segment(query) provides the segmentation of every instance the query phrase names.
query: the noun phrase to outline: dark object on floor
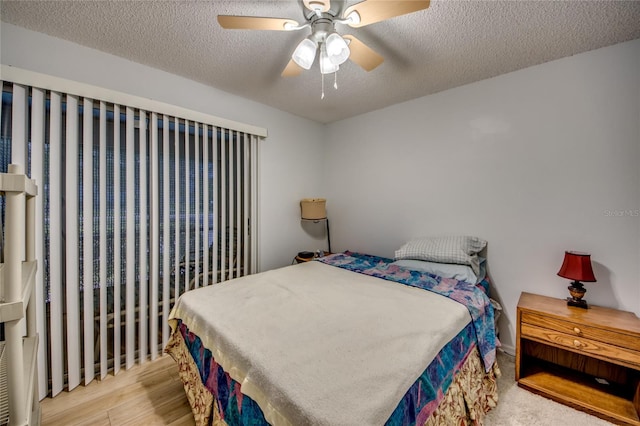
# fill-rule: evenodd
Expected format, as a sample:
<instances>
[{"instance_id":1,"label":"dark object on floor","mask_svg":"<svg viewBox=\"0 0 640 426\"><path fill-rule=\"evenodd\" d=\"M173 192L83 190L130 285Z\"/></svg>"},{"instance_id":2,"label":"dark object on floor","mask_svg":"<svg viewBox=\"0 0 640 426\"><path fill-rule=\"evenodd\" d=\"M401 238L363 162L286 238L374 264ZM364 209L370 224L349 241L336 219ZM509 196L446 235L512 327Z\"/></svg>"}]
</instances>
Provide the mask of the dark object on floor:
<instances>
[{"instance_id":1,"label":"dark object on floor","mask_svg":"<svg viewBox=\"0 0 640 426\"><path fill-rule=\"evenodd\" d=\"M302 258L303 259L310 259L314 257L314 253L309 251L303 251L298 253L298 257Z\"/></svg>"}]
</instances>

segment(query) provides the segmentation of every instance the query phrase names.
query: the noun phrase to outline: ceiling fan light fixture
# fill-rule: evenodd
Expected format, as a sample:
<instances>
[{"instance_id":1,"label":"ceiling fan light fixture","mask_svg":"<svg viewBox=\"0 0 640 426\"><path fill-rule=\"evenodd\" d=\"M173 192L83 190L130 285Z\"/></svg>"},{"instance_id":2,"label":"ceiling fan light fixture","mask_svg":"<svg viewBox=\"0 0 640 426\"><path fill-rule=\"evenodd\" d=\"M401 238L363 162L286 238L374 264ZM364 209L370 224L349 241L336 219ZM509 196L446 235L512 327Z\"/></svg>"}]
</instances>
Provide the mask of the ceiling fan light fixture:
<instances>
[{"instance_id":1,"label":"ceiling fan light fixture","mask_svg":"<svg viewBox=\"0 0 640 426\"><path fill-rule=\"evenodd\" d=\"M326 52L330 61L335 65L339 65L345 62L349 58L350 54L350 50L345 40L338 34L335 32L328 36L325 42L326 48Z\"/></svg>"},{"instance_id":2,"label":"ceiling fan light fixture","mask_svg":"<svg viewBox=\"0 0 640 426\"><path fill-rule=\"evenodd\" d=\"M314 61L316 54L317 48L317 44L312 40L308 38L304 38L299 44L296 48L292 56L292 58L296 64L305 69L308 70L310 69Z\"/></svg>"},{"instance_id":3,"label":"ceiling fan light fixture","mask_svg":"<svg viewBox=\"0 0 640 426\"><path fill-rule=\"evenodd\" d=\"M338 71L339 65L331 61L327 53L326 47L327 46L323 45L320 54L320 68L321 74L325 74L334 73Z\"/></svg>"}]
</instances>

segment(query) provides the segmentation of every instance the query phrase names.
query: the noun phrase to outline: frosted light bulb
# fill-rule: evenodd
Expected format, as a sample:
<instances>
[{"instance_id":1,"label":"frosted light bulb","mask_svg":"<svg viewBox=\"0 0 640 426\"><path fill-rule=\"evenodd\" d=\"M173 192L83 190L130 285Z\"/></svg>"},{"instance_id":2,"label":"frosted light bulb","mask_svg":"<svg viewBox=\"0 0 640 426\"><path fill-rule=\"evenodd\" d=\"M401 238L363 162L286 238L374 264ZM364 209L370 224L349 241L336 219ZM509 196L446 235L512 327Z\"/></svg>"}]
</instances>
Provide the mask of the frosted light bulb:
<instances>
[{"instance_id":1,"label":"frosted light bulb","mask_svg":"<svg viewBox=\"0 0 640 426\"><path fill-rule=\"evenodd\" d=\"M342 64L349 58L350 54L350 50L345 40L338 34L334 32L328 36L325 43L326 45L326 49L329 59L333 64L338 65Z\"/></svg>"},{"instance_id":2,"label":"frosted light bulb","mask_svg":"<svg viewBox=\"0 0 640 426\"><path fill-rule=\"evenodd\" d=\"M316 43L306 37L304 40L302 40L296 48L292 56L292 58L296 64L303 68L307 70L311 68L315 58L317 47Z\"/></svg>"}]
</instances>

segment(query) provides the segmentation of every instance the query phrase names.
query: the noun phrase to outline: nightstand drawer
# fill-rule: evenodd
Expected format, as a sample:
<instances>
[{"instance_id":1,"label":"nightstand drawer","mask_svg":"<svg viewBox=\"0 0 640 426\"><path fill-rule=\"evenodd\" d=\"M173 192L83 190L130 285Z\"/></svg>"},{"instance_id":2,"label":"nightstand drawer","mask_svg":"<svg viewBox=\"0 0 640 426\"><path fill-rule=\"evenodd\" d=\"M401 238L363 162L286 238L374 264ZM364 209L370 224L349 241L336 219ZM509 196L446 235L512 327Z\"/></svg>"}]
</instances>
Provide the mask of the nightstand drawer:
<instances>
[{"instance_id":1,"label":"nightstand drawer","mask_svg":"<svg viewBox=\"0 0 640 426\"><path fill-rule=\"evenodd\" d=\"M521 323L521 337L544 341L554 345L561 346L574 352L589 354L591 356L636 368L640 367L640 352L634 350L597 341L583 337L574 336L546 328L537 327L526 323Z\"/></svg>"},{"instance_id":2,"label":"nightstand drawer","mask_svg":"<svg viewBox=\"0 0 640 426\"><path fill-rule=\"evenodd\" d=\"M640 337L615 331L610 329L606 330L600 328L543 315L527 312L522 312L522 322L553 331L564 333L577 338L582 338L610 344L619 347L627 348L631 350L640 352Z\"/></svg>"}]
</instances>

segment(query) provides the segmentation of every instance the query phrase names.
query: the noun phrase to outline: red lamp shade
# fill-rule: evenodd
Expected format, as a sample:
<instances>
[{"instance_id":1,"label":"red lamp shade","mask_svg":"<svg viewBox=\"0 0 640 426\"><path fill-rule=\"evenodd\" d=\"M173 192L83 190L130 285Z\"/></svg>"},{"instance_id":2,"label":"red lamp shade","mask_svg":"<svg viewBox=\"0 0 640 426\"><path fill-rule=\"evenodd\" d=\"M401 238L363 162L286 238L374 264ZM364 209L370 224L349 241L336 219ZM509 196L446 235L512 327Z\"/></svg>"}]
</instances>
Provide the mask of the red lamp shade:
<instances>
[{"instance_id":1,"label":"red lamp shade","mask_svg":"<svg viewBox=\"0 0 640 426\"><path fill-rule=\"evenodd\" d=\"M563 263L557 275L571 280L589 282L597 282L593 272L590 258L590 254L572 251L566 251Z\"/></svg>"}]
</instances>

